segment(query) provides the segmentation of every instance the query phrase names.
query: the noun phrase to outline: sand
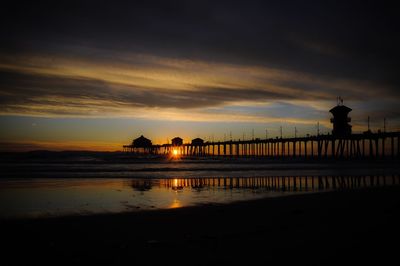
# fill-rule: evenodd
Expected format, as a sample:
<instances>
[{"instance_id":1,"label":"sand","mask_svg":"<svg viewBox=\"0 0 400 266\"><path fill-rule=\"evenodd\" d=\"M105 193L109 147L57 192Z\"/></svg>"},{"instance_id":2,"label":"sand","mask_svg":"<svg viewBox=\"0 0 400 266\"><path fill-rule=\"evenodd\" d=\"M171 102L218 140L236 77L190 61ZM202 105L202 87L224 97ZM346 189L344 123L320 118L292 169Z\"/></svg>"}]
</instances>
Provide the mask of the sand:
<instances>
[{"instance_id":1,"label":"sand","mask_svg":"<svg viewBox=\"0 0 400 266\"><path fill-rule=\"evenodd\" d=\"M31 265L35 264L68 265L88 264L99 265L275 265L340 265L345 264L362 265L368 262L377 265L397 265L400 230L400 187L396 186L289 196L222 205L208 205L176 209L117 214L61 217L55 218L0 221L2 249L1 265Z\"/></svg>"}]
</instances>

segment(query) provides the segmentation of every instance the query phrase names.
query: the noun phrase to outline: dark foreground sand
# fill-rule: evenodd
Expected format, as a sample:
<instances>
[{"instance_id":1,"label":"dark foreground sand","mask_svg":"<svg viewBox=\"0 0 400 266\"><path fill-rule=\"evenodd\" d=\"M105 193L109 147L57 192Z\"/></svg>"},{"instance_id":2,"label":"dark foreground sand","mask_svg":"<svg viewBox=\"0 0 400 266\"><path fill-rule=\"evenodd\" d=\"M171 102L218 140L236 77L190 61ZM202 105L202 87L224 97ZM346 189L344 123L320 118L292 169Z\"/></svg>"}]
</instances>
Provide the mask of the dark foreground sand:
<instances>
[{"instance_id":1,"label":"dark foreground sand","mask_svg":"<svg viewBox=\"0 0 400 266\"><path fill-rule=\"evenodd\" d=\"M236 264L243 265L300 265L362 265L368 263L379 265L399 265L400 257L400 187L388 187L274 198L216 206L206 206L160 211L154 211L124 214L9 221L1 221L1 265L75 265L79 264L102 265L232 265Z\"/></svg>"}]
</instances>

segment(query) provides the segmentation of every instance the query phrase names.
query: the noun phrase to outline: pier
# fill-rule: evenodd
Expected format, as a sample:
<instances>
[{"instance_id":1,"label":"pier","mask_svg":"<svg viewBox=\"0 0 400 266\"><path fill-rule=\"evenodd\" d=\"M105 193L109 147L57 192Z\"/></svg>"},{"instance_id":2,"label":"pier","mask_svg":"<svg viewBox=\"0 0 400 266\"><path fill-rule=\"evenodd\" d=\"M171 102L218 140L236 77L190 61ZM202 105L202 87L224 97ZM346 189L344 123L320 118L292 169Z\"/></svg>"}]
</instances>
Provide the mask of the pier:
<instances>
[{"instance_id":1,"label":"pier","mask_svg":"<svg viewBox=\"0 0 400 266\"><path fill-rule=\"evenodd\" d=\"M189 143L184 143L182 138L176 137L172 140L172 144L153 145L150 140L142 136L134 140L131 145L123 145L124 152L133 153L147 153L159 155L189 156L236 157L255 157L278 158L308 158L312 159L335 158L341 159L372 158L400 158L400 132L386 132L386 120L384 120L384 129L382 133L379 129L375 134L370 129L368 116L368 130L363 133L352 134L351 118L348 116L352 109L342 104L344 100L338 97L336 106L328 111L334 116L329 120L333 125L332 134L319 134L319 130L317 136L311 136L288 138L279 137L262 139L256 138L249 140L210 141L206 142L199 138L194 139Z\"/></svg>"},{"instance_id":2,"label":"pier","mask_svg":"<svg viewBox=\"0 0 400 266\"><path fill-rule=\"evenodd\" d=\"M131 153L137 153L146 152L152 154L165 155L173 153L175 149L180 156L189 156L238 157L294 158L400 158L400 132L383 132L376 133L352 134L346 137L337 138L333 135L323 135L293 138L275 138L263 139L222 141L198 143L184 143L178 146L172 144L152 145L146 149L136 147L132 145L123 145L123 151Z\"/></svg>"}]
</instances>

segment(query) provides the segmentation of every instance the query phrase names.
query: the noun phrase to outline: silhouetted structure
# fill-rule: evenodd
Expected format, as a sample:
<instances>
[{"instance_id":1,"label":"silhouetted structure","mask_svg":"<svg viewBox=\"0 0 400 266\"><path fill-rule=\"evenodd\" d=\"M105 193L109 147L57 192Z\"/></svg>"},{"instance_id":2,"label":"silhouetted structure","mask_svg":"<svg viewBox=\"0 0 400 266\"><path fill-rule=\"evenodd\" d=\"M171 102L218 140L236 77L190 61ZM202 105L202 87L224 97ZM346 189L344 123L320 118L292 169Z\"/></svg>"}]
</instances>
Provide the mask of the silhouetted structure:
<instances>
[{"instance_id":1,"label":"silhouetted structure","mask_svg":"<svg viewBox=\"0 0 400 266\"><path fill-rule=\"evenodd\" d=\"M353 127L348 123L352 120L351 119L348 115L351 110L352 112L352 109L348 107L343 105L343 100L340 98L338 98L338 105L331 109L330 111L334 117L330 119L332 124L333 122L333 127L332 134L336 137L340 137L338 138L350 136L352 132L351 128Z\"/></svg>"},{"instance_id":2,"label":"silhouetted structure","mask_svg":"<svg viewBox=\"0 0 400 266\"><path fill-rule=\"evenodd\" d=\"M124 145L123 147L125 151L145 153L153 153L154 149L154 147L151 140L146 138L142 135L140 137L133 140L131 144L132 145Z\"/></svg>"},{"instance_id":3,"label":"silhouetted structure","mask_svg":"<svg viewBox=\"0 0 400 266\"><path fill-rule=\"evenodd\" d=\"M200 138L196 138L192 140L191 145L188 151L190 153L188 154L200 156L204 154L204 140Z\"/></svg>"},{"instance_id":4,"label":"silhouetted structure","mask_svg":"<svg viewBox=\"0 0 400 266\"><path fill-rule=\"evenodd\" d=\"M183 144L183 139L179 137L176 137L172 139L172 146L179 147L177 146L182 146Z\"/></svg>"},{"instance_id":5,"label":"silhouetted structure","mask_svg":"<svg viewBox=\"0 0 400 266\"><path fill-rule=\"evenodd\" d=\"M196 138L192 140L191 143L191 144L196 146L200 146L204 144L204 140L200 138Z\"/></svg>"},{"instance_id":6,"label":"silhouetted structure","mask_svg":"<svg viewBox=\"0 0 400 266\"><path fill-rule=\"evenodd\" d=\"M183 144L183 140L177 136L172 140L172 144L152 145L149 149L153 154L169 155L178 151L179 156L209 156L242 157L293 158L352 158L400 158L400 132L382 132L372 133L370 130L363 134L352 134L349 115L348 114L352 109L343 105L343 101L339 97L338 105L330 110L334 117L330 120L333 124L333 129L332 134L319 134L312 136L309 135L302 137L295 136L290 138L269 138L261 139L257 138L250 140L237 140L204 142L201 138L194 138L191 143ZM134 145L123 146L125 152L135 152ZM141 140L141 143L148 143L142 147L148 147L149 142Z\"/></svg>"},{"instance_id":7,"label":"silhouetted structure","mask_svg":"<svg viewBox=\"0 0 400 266\"><path fill-rule=\"evenodd\" d=\"M146 138L142 135L140 137L135 139L132 141L132 145L136 148L149 148L153 145L152 144L151 140Z\"/></svg>"}]
</instances>

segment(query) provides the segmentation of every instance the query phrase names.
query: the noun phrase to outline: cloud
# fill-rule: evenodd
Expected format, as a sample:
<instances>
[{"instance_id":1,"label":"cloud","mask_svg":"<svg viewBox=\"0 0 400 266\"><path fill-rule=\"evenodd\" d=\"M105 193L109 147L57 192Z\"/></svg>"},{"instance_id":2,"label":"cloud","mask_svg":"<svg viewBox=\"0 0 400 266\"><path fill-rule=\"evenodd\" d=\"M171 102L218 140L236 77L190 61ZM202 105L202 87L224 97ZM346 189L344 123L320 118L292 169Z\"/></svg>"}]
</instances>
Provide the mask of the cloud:
<instances>
[{"instance_id":1,"label":"cloud","mask_svg":"<svg viewBox=\"0 0 400 266\"><path fill-rule=\"evenodd\" d=\"M3 57L0 74L1 112L19 114L17 112L55 115L57 114L76 115L80 113L88 115L104 115L116 109L149 108L165 108L188 109L203 108L233 104L237 102L254 102L278 100L303 101L324 101L332 99L341 94L349 99L364 99L368 97L375 97L377 93L373 83L355 80L329 79L325 77L314 76L300 72L296 72L267 67L213 63L157 57L150 55L129 54L125 55L117 54L113 61L101 60L93 61L82 58L67 58L57 55ZM390 89L381 86L380 97L391 96Z\"/></svg>"},{"instance_id":2,"label":"cloud","mask_svg":"<svg viewBox=\"0 0 400 266\"><path fill-rule=\"evenodd\" d=\"M155 56L155 55L102 51L87 48L86 53L106 54L109 56L97 58L70 56L48 53L40 55L22 54L18 56L1 56L0 71L0 115L55 117L124 117L155 120L190 121L219 121L265 123L286 123L312 125L319 121L328 127L329 110L332 106L337 95L340 95L355 106L355 123L369 109L383 115L395 114L396 105L390 104L397 97L388 87L365 81L346 79L337 79L271 67L199 61Z\"/></svg>"},{"instance_id":3,"label":"cloud","mask_svg":"<svg viewBox=\"0 0 400 266\"><path fill-rule=\"evenodd\" d=\"M265 66L273 66L277 68L337 79L362 79L396 88L400 84L396 69L399 58L399 40L395 4L357 1L332 1L317 3L313 1L294 2L290 1L167 1L148 0L131 2L89 1L82 1L72 4L66 1L36 3L26 2L22 10L20 3L7 2L2 6L4 14L0 19L1 24L0 33L0 49L6 53L18 55L25 52L41 53L50 51L69 55L79 53L88 55L87 50L79 50L82 46L126 53L136 53L151 54L156 56L200 61ZM109 54L95 53L89 52L92 59L108 57Z\"/></svg>"}]
</instances>

